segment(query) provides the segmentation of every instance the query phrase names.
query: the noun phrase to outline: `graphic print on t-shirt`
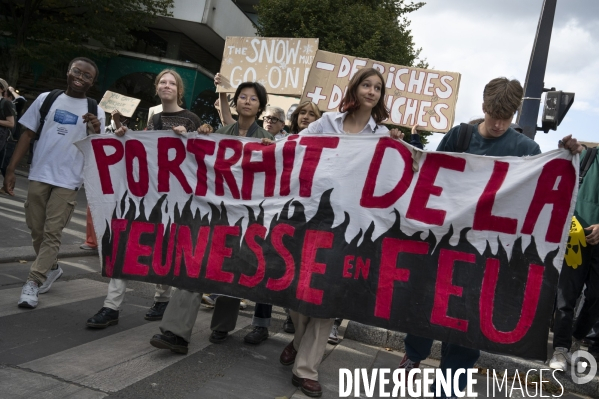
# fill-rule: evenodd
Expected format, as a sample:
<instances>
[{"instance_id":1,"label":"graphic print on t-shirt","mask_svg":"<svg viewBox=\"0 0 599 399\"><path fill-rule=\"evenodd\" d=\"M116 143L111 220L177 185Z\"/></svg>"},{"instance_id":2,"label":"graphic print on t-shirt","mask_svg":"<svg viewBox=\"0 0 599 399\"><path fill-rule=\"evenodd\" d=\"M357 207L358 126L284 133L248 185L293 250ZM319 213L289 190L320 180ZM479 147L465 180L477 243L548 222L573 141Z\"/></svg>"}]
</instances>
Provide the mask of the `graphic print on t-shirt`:
<instances>
[{"instance_id":1,"label":"graphic print on t-shirt","mask_svg":"<svg viewBox=\"0 0 599 399\"><path fill-rule=\"evenodd\" d=\"M77 125L78 116L68 111L56 109L54 117L54 121L60 124L69 125ZM57 134L64 135L68 133L68 131L65 127L57 126Z\"/></svg>"},{"instance_id":2,"label":"graphic print on t-shirt","mask_svg":"<svg viewBox=\"0 0 599 399\"><path fill-rule=\"evenodd\" d=\"M78 116L70 112L63 110L56 110L54 117L54 121L63 124L77 125Z\"/></svg>"}]
</instances>

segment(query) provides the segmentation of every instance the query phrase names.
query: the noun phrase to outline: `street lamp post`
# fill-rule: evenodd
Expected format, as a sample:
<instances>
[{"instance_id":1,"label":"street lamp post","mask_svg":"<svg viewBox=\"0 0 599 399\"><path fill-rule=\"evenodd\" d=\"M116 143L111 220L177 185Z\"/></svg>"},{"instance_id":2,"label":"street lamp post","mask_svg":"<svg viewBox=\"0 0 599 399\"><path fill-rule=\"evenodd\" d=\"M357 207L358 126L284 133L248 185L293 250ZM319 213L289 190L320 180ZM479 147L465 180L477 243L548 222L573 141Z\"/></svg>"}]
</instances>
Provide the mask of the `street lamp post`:
<instances>
[{"instance_id":1,"label":"street lamp post","mask_svg":"<svg viewBox=\"0 0 599 399\"><path fill-rule=\"evenodd\" d=\"M523 129L523 134L534 140L537 129L537 121L539 113L541 97L544 87L544 80L554 18L557 0L544 0L529 64L524 89L524 98L522 104L521 111L518 113L517 122Z\"/></svg>"}]
</instances>

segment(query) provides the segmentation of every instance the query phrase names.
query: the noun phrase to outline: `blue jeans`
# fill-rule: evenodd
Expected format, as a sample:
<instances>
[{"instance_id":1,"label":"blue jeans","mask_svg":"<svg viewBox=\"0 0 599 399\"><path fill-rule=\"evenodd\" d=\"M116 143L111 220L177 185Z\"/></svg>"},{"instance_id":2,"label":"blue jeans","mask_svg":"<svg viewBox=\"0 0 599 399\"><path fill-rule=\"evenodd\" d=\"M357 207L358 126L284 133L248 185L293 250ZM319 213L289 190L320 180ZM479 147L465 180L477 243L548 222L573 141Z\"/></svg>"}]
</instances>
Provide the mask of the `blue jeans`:
<instances>
[{"instance_id":1,"label":"blue jeans","mask_svg":"<svg viewBox=\"0 0 599 399\"><path fill-rule=\"evenodd\" d=\"M271 319L272 305L268 304L256 303L255 310L252 322L252 326L257 327L264 327L268 328L270 325Z\"/></svg>"},{"instance_id":2,"label":"blue jeans","mask_svg":"<svg viewBox=\"0 0 599 399\"><path fill-rule=\"evenodd\" d=\"M455 370L462 368L472 368L480 356L480 351L477 349L473 349L443 342L441 354L442 352L441 362L439 368L442 370L450 369L452 377ZM420 362L426 359L430 354L433 342L432 339L420 337L409 333L404 340L407 358L414 362ZM461 374L459 378L459 389L464 392L467 382L467 378L466 374ZM444 393L442 389L441 394L441 398L445 398ZM434 393L434 384L431 391Z\"/></svg>"}]
</instances>

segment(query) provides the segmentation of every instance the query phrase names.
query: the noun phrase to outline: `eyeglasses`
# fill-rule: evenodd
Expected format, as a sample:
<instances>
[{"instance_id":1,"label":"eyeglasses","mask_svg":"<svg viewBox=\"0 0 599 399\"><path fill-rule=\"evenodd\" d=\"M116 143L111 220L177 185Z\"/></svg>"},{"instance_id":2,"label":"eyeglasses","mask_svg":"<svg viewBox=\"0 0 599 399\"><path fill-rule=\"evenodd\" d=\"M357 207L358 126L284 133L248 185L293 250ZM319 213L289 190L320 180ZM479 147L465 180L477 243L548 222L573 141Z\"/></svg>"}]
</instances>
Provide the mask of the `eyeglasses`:
<instances>
[{"instance_id":1,"label":"eyeglasses","mask_svg":"<svg viewBox=\"0 0 599 399\"><path fill-rule=\"evenodd\" d=\"M265 116L264 119L264 121L275 124L279 122L283 122L284 124L284 121L278 118L271 116Z\"/></svg>"},{"instance_id":2,"label":"eyeglasses","mask_svg":"<svg viewBox=\"0 0 599 399\"><path fill-rule=\"evenodd\" d=\"M242 101L245 101L249 99L250 102L254 103L259 101L257 97L255 96L251 96L249 97L243 94L241 95L239 95L238 99Z\"/></svg>"},{"instance_id":3,"label":"eyeglasses","mask_svg":"<svg viewBox=\"0 0 599 399\"><path fill-rule=\"evenodd\" d=\"M91 74L84 72L83 72L79 69L75 67L74 67L69 71L71 72L73 76L77 77L89 82L93 82L94 76L91 75Z\"/></svg>"}]
</instances>

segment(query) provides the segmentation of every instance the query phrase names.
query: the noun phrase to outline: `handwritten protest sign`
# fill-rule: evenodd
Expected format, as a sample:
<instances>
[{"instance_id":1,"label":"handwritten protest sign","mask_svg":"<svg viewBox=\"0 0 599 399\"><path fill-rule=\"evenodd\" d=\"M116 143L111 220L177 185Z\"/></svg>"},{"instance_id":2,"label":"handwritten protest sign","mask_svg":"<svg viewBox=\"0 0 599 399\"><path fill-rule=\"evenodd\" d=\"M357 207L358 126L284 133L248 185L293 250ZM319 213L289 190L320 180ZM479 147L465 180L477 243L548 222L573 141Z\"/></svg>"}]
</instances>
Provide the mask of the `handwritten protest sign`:
<instances>
[{"instance_id":1,"label":"handwritten protest sign","mask_svg":"<svg viewBox=\"0 0 599 399\"><path fill-rule=\"evenodd\" d=\"M455 107L457 101L460 78L460 73L438 71L390 64L363 58L359 58L318 50L302 96L302 101L310 100L318 105L319 109L326 111L332 111L337 109L351 78L356 71L364 67L371 67L380 71L384 78L386 91L384 100L387 107L390 111L390 118L383 123L392 124L410 127L417 124L424 130L439 132L447 132L453 126Z\"/></svg>"},{"instance_id":2,"label":"handwritten protest sign","mask_svg":"<svg viewBox=\"0 0 599 399\"><path fill-rule=\"evenodd\" d=\"M110 91L106 91L99 105L105 112L111 112L114 110L118 110L120 114L126 117L131 117L135 111L141 100L126 96Z\"/></svg>"},{"instance_id":3,"label":"handwritten protest sign","mask_svg":"<svg viewBox=\"0 0 599 399\"><path fill-rule=\"evenodd\" d=\"M305 84L315 55L318 47L318 39L302 38L268 38L246 37L227 37L220 72L223 77L222 84L217 87L217 92L234 92L239 84L246 81L256 81L264 85L268 93L300 97Z\"/></svg>"},{"instance_id":4,"label":"handwritten protest sign","mask_svg":"<svg viewBox=\"0 0 599 399\"><path fill-rule=\"evenodd\" d=\"M85 187L100 248L104 276L165 284L197 292L214 292L290 308L317 318L339 317L477 349L544 360L547 355L547 340L554 299L576 197L578 158L561 149L530 157L490 157L458 153L424 152L384 135L291 135L267 147L259 139L190 133L183 138L172 132L128 132L126 136L92 135L76 144L85 156Z\"/></svg>"}]
</instances>

